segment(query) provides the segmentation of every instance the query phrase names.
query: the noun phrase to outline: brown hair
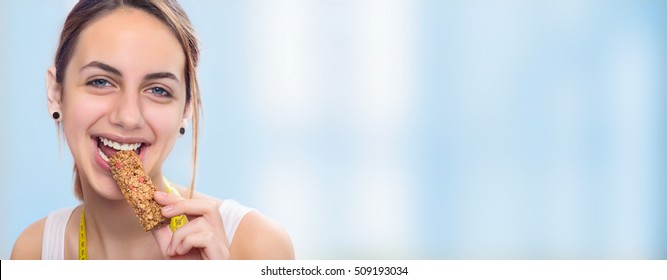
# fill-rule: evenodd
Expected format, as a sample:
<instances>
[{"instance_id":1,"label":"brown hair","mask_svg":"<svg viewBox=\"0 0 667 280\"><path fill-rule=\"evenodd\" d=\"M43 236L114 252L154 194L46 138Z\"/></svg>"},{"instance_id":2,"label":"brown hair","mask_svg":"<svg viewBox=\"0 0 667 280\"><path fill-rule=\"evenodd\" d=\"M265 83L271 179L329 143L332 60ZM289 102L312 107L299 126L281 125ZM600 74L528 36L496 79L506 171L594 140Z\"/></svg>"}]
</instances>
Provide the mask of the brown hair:
<instances>
[{"instance_id":1,"label":"brown hair","mask_svg":"<svg viewBox=\"0 0 667 280\"><path fill-rule=\"evenodd\" d=\"M169 27L182 46L186 58L185 65L186 97L186 108L192 101L192 170L189 197L191 197L194 189L196 171L199 118L201 102L196 74L196 69L199 57L199 49L196 35L192 25L184 11L175 0L80 0L74 7L67 17L61 34L55 58L56 76L56 81L62 85L64 80L65 70L73 54L80 35L91 23L103 16L119 8L134 8L152 15ZM75 162L73 169L75 196L82 201L83 196L80 176Z\"/></svg>"}]
</instances>

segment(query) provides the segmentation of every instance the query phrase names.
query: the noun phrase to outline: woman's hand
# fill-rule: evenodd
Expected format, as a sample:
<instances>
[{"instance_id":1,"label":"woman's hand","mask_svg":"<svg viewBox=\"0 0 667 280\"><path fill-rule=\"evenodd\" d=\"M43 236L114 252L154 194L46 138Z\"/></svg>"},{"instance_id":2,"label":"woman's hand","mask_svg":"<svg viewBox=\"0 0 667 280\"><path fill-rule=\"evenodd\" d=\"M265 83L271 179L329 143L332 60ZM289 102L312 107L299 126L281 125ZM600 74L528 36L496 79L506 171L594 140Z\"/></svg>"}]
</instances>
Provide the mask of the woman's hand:
<instances>
[{"instance_id":1,"label":"woman's hand","mask_svg":"<svg viewBox=\"0 0 667 280\"><path fill-rule=\"evenodd\" d=\"M228 259L230 254L229 251L229 242L224 230L221 216L219 210L220 202L213 199L202 198L186 199L179 196L158 191L154 195L154 199L160 204L165 206L162 209L162 216L169 218L183 214L187 216L189 221L172 233L168 225L152 231L163 255L167 259Z\"/></svg>"}]
</instances>

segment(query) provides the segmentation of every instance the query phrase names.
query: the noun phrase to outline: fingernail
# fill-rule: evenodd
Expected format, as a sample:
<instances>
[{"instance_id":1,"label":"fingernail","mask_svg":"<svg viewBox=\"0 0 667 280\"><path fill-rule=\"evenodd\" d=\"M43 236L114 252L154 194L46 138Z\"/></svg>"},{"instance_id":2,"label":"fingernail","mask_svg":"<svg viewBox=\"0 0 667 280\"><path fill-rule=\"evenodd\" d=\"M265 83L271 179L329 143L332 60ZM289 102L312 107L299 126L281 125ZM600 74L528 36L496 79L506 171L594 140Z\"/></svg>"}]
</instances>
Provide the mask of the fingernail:
<instances>
[{"instance_id":1,"label":"fingernail","mask_svg":"<svg viewBox=\"0 0 667 280\"><path fill-rule=\"evenodd\" d=\"M168 205L168 206L163 207L163 210L164 212L168 212L172 210L173 208L173 206L172 205Z\"/></svg>"},{"instance_id":2,"label":"fingernail","mask_svg":"<svg viewBox=\"0 0 667 280\"><path fill-rule=\"evenodd\" d=\"M158 191L156 191L155 194L157 197L164 197L166 196L166 192Z\"/></svg>"}]
</instances>

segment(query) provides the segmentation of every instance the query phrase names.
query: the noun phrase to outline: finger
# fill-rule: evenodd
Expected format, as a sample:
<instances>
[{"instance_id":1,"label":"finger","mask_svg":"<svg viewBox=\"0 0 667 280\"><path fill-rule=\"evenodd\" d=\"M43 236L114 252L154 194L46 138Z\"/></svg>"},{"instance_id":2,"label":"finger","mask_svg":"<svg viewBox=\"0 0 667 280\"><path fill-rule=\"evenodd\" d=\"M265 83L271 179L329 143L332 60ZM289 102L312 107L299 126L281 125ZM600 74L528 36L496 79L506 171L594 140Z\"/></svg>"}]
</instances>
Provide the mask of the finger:
<instances>
[{"instance_id":1,"label":"finger","mask_svg":"<svg viewBox=\"0 0 667 280\"><path fill-rule=\"evenodd\" d=\"M204 224L200 218L198 218L191 221L180 227L174 231L170 241L170 246L166 253L171 256L175 255L177 254L176 250L181 244L183 240L190 234L194 234L207 228L209 228L208 225Z\"/></svg>"},{"instance_id":2,"label":"finger","mask_svg":"<svg viewBox=\"0 0 667 280\"><path fill-rule=\"evenodd\" d=\"M169 205L181 200L185 200L185 199L179 196L160 191L155 191L153 197L155 201L162 205Z\"/></svg>"},{"instance_id":3,"label":"finger","mask_svg":"<svg viewBox=\"0 0 667 280\"><path fill-rule=\"evenodd\" d=\"M164 259L186 259L199 258L195 255L185 256L179 256L174 253L169 253L172 247L176 247L172 243L172 237L173 235L171 231L168 227L163 227L150 231L156 241Z\"/></svg>"},{"instance_id":4,"label":"finger","mask_svg":"<svg viewBox=\"0 0 667 280\"><path fill-rule=\"evenodd\" d=\"M167 228L169 227L161 227L152 231L151 232L151 233L156 241L160 250L162 254L165 258L169 256L168 251L169 245L171 244L172 238L172 232Z\"/></svg>"},{"instance_id":5,"label":"finger","mask_svg":"<svg viewBox=\"0 0 667 280\"><path fill-rule=\"evenodd\" d=\"M213 230L209 223L204 219L204 218L200 217L193 220L178 228L173 234L171 238L171 246L167 252L167 253L171 255L176 254L176 249L180 246L182 242L187 236L201 232L213 232Z\"/></svg>"},{"instance_id":6,"label":"finger","mask_svg":"<svg viewBox=\"0 0 667 280\"><path fill-rule=\"evenodd\" d=\"M170 203L162 209L162 215L169 218L177 215L184 214L194 216L206 216L219 217L220 215L218 209L220 204L216 201L211 199L179 199L181 200L174 201Z\"/></svg>"},{"instance_id":7,"label":"finger","mask_svg":"<svg viewBox=\"0 0 667 280\"><path fill-rule=\"evenodd\" d=\"M194 234L191 234L185 237L175 250L178 255L186 254L195 248L199 249L203 259L227 259L229 255L228 249L221 244L213 233L204 231L205 232L198 232Z\"/></svg>"},{"instance_id":8,"label":"finger","mask_svg":"<svg viewBox=\"0 0 667 280\"><path fill-rule=\"evenodd\" d=\"M167 253L171 255L187 253L191 248L186 246L187 250L183 250L182 248L184 241L192 236L206 236L210 242L212 248L218 247L219 248L229 248L229 243L223 231L216 231L212 225L204 217L200 217L195 219L176 230L173 234L170 247ZM198 242L194 244L202 245L202 243Z\"/></svg>"}]
</instances>

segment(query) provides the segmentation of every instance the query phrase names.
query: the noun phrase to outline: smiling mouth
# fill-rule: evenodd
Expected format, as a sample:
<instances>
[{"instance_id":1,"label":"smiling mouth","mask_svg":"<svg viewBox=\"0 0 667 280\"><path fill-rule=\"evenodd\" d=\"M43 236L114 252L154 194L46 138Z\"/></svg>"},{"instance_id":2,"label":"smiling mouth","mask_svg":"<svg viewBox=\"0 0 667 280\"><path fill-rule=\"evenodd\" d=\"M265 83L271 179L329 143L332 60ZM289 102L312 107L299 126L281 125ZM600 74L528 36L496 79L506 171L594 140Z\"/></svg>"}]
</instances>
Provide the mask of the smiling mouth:
<instances>
[{"instance_id":1,"label":"smiling mouth","mask_svg":"<svg viewBox=\"0 0 667 280\"><path fill-rule=\"evenodd\" d=\"M104 161L108 162L109 158L119 151L134 151L138 155L140 155L142 147L144 146L144 143L124 143L116 142L112 140L102 137L97 137L97 148L98 152Z\"/></svg>"}]
</instances>

